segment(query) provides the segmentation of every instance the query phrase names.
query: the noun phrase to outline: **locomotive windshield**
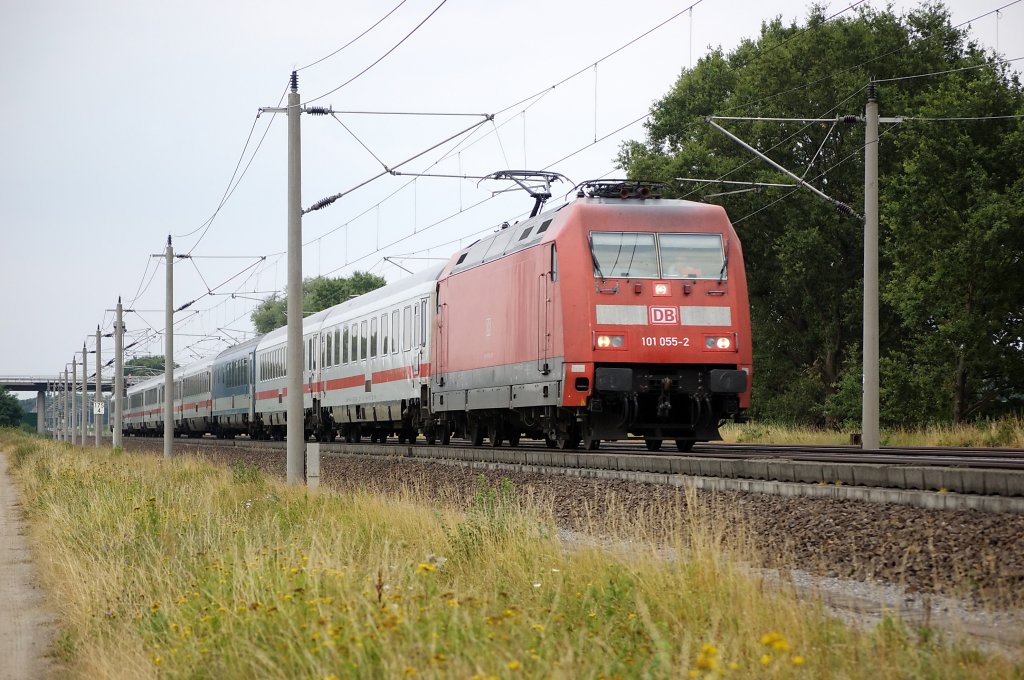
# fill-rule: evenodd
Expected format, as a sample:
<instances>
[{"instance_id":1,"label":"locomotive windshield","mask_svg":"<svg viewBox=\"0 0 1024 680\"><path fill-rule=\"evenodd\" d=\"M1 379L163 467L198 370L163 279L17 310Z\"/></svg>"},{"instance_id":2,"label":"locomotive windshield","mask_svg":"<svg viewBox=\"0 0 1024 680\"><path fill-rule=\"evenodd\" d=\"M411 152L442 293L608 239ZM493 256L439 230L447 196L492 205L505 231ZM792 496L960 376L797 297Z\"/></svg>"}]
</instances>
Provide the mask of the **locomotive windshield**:
<instances>
[{"instance_id":1,"label":"locomotive windshield","mask_svg":"<svg viewBox=\"0 0 1024 680\"><path fill-rule=\"evenodd\" d=\"M718 234L700 234L617 232L591 232L591 244L596 277L724 279L725 275L725 256L722 237Z\"/></svg>"}]
</instances>

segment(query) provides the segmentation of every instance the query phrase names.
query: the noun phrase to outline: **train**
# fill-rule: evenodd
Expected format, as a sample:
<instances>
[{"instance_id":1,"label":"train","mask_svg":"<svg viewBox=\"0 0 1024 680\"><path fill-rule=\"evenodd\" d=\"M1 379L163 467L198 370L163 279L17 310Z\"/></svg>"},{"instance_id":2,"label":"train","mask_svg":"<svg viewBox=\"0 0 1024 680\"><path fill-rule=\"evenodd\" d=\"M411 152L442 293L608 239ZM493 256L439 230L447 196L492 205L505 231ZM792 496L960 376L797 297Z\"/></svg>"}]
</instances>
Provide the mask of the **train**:
<instances>
[{"instance_id":1,"label":"train","mask_svg":"<svg viewBox=\"0 0 1024 680\"><path fill-rule=\"evenodd\" d=\"M719 426L728 421L744 422L750 405L752 344L746 274L740 241L722 206L661 197L656 185L629 180L603 180L582 184L574 199L545 212L539 199L529 219L503 227L453 254L447 262L309 316L303 320L303 375L304 433L309 439L412 443L422 437L429 445L462 437L474 445L517 446L522 438L541 440L550 448L595 450L602 442L641 437L652 452L669 440L684 452L697 442L720 439ZM281 328L174 371L173 413L175 435L285 439L288 401L286 328ZM130 387L122 427L125 435L152 436L163 433L163 376Z\"/></svg>"}]
</instances>

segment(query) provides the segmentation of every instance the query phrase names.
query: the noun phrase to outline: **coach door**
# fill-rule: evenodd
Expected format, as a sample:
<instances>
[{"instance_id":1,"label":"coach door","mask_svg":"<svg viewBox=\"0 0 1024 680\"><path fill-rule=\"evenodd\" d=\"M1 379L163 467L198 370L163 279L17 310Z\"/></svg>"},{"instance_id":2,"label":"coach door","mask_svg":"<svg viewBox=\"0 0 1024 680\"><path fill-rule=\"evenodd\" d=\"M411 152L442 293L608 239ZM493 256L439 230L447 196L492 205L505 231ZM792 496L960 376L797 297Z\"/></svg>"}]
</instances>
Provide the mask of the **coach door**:
<instances>
[{"instance_id":1,"label":"coach door","mask_svg":"<svg viewBox=\"0 0 1024 680\"><path fill-rule=\"evenodd\" d=\"M437 346L432 349L438 369L436 386L441 387L445 385L444 374L448 366L448 334L445 327L447 320L447 304L442 302L441 289L441 284L437 283L435 290L435 321L437 329Z\"/></svg>"},{"instance_id":2,"label":"coach door","mask_svg":"<svg viewBox=\"0 0 1024 680\"><path fill-rule=\"evenodd\" d=\"M553 297L554 285L557 280L557 260L555 244L550 244L549 261L547 265L547 270L538 277L540 283L538 287L538 313L539 317L537 342L538 348L537 370L543 375L548 375L551 371L549 361L552 349L552 330L554 322Z\"/></svg>"}]
</instances>

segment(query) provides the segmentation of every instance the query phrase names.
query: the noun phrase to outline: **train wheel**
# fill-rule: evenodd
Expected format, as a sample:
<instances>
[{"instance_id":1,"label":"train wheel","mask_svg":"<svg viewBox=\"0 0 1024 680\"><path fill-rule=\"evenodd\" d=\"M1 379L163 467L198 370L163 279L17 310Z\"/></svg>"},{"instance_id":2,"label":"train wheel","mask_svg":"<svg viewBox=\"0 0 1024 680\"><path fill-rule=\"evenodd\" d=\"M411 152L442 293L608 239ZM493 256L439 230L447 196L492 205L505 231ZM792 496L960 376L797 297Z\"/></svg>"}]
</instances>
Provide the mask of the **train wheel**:
<instances>
[{"instance_id":1,"label":"train wheel","mask_svg":"<svg viewBox=\"0 0 1024 680\"><path fill-rule=\"evenodd\" d=\"M492 421L488 426L487 430L488 434L489 445L496 448L501 446L503 438L502 435L502 428L500 422Z\"/></svg>"},{"instance_id":2,"label":"train wheel","mask_svg":"<svg viewBox=\"0 0 1024 680\"><path fill-rule=\"evenodd\" d=\"M517 429L513 428L513 430L510 430L508 434L508 442L510 447L516 447L520 444L521 434Z\"/></svg>"},{"instance_id":3,"label":"train wheel","mask_svg":"<svg viewBox=\"0 0 1024 680\"><path fill-rule=\"evenodd\" d=\"M645 439L645 443L646 447L649 451L656 452L660 450L663 440L659 439Z\"/></svg>"},{"instance_id":4,"label":"train wheel","mask_svg":"<svg viewBox=\"0 0 1024 680\"><path fill-rule=\"evenodd\" d=\"M575 449L579 446L580 439L576 437L561 437L557 439L557 448L564 450Z\"/></svg>"},{"instance_id":5,"label":"train wheel","mask_svg":"<svg viewBox=\"0 0 1024 680\"><path fill-rule=\"evenodd\" d=\"M681 452L688 452L692 450L695 443L695 439L676 439L675 442L677 449Z\"/></svg>"},{"instance_id":6,"label":"train wheel","mask_svg":"<svg viewBox=\"0 0 1024 680\"><path fill-rule=\"evenodd\" d=\"M467 433L470 441L473 446L480 446L483 444L484 436L484 431L478 419L473 418L469 424Z\"/></svg>"}]
</instances>

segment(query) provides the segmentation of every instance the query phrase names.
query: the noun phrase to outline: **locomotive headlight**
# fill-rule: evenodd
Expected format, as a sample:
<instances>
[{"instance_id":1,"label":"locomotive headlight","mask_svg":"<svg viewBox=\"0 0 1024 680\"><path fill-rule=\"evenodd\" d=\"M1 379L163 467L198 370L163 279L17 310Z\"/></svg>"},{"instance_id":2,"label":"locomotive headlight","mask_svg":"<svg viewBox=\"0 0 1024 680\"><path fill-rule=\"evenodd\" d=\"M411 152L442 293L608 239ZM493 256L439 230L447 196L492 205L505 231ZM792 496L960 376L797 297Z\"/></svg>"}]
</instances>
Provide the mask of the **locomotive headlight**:
<instances>
[{"instance_id":1,"label":"locomotive headlight","mask_svg":"<svg viewBox=\"0 0 1024 680\"><path fill-rule=\"evenodd\" d=\"M654 284L653 292L655 296L668 296L670 292L669 284L661 282Z\"/></svg>"},{"instance_id":2,"label":"locomotive headlight","mask_svg":"<svg viewBox=\"0 0 1024 680\"><path fill-rule=\"evenodd\" d=\"M596 339L596 347L606 349L608 348L617 349L624 347L624 336L620 335L598 335Z\"/></svg>"},{"instance_id":3,"label":"locomotive headlight","mask_svg":"<svg viewBox=\"0 0 1024 680\"><path fill-rule=\"evenodd\" d=\"M728 336L705 336L705 350L726 351L732 350L734 345L733 338Z\"/></svg>"}]
</instances>

